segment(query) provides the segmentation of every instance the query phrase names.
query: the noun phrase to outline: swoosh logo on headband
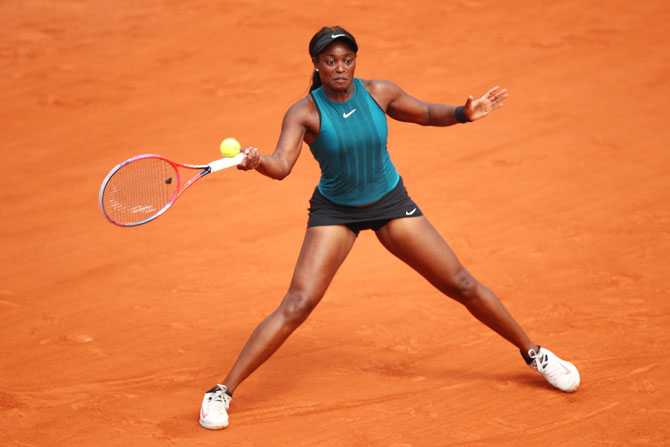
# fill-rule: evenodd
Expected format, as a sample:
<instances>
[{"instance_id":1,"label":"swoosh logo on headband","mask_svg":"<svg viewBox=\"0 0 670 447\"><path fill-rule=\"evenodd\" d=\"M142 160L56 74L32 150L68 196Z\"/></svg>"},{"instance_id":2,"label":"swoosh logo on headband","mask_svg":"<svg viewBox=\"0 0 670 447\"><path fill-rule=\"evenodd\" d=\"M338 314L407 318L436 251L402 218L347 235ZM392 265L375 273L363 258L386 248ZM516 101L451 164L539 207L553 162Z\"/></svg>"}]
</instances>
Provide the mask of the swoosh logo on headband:
<instances>
[{"instance_id":1,"label":"swoosh logo on headband","mask_svg":"<svg viewBox=\"0 0 670 447\"><path fill-rule=\"evenodd\" d=\"M334 39L340 37L346 37L346 35L344 34L331 34L331 38Z\"/></svg>"}]
</instances>

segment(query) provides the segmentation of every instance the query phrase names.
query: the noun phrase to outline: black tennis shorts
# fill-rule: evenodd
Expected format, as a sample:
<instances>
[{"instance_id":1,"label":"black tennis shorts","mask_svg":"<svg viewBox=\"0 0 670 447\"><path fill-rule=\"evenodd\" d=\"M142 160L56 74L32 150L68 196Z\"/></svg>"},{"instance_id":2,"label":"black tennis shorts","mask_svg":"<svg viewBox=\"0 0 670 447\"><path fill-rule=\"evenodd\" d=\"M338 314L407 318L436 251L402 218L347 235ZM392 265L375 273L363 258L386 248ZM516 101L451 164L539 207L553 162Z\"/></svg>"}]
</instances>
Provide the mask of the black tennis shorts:
<instances>
[{"instance_id":1,"label":"black tennis shorts","mask_svg":"<svg viewBox=\"0 0 670 447\"><path fill-rule=\"evenodd\" d=\"M396 187L372 204L360 207L340 205L333 202L322 195L317 186L310 200L308 227L335 225L344 225L357 235L362 230L370 229L377 231L390 221L397 218L416 217L423 215L420 209L410 198L401 177Z\"/></svg>"}]
</instances>

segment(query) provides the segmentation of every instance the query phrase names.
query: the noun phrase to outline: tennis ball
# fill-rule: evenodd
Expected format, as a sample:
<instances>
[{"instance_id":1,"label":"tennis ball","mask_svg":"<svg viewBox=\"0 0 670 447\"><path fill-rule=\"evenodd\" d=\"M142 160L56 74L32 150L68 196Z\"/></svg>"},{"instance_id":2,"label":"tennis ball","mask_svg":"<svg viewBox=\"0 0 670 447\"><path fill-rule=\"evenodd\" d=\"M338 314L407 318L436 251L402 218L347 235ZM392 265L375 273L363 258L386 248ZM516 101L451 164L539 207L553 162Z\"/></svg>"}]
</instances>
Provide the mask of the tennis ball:
<instances>
[{"instance_id":1,"label":"tennis ball","mask_svg":"<svg viewBox=\"0 0 670 447\"><path fill-rule=\"evenodd\" d=\"M240 144L236 139L232 138L226 138L221 142L220 148L221 154L225 157L234 157L239 153L241 148Z\"/></svg>"}]
</instances>

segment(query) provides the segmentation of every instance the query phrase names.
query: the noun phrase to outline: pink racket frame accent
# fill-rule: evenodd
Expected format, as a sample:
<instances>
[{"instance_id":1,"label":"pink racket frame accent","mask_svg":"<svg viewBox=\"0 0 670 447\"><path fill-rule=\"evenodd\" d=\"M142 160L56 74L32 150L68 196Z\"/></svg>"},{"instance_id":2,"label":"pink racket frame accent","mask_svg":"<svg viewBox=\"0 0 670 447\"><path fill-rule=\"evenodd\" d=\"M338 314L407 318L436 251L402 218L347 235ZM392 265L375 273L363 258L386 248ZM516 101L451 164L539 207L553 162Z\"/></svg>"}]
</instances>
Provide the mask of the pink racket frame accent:
<instances>
[{"instance_id":1,"label":"pink racket frame accent","mask_svg":"<svg viewBox=\"0 0 670 447\"><path fill-rule=\"evenodd\" d=\"M160 155L152 154L143 154L131 158L115 166L107 175L103 181L99 193L99 206L104 216L113 224L123 227L127 227L138 226L150 222L165 213L174 203L191 185L204 176L212 172L239 164L242 159L242 155L236 157L217 160L207 165L193 165L174 162ZM115 173L125 166L135 161L149 158L154 158L162 160L173 166L177 175L177 186L173 195L163 207L154 214L147 218L137 222L129 223L119 222L112 219L105 210L103 200L105 190L109 181ZM179 167L196 170L201 169L200 173L195 175L182 186L182 180Z\"/></svg>"}]
</instances>

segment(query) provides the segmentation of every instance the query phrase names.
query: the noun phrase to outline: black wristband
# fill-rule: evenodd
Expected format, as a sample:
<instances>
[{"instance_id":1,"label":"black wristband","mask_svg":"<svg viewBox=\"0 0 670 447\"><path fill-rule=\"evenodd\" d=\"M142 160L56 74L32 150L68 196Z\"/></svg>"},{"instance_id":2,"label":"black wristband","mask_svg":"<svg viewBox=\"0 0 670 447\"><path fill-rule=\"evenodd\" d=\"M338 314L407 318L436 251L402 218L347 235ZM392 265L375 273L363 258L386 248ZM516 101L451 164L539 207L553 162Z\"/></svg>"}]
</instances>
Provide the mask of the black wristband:
<instances>
[{"instance_id":1,"label":"black wristband","mask_svg":"<svg viewBox=\"0 0 670 447\"><path fill-rule=\"evenodd\" d=\"M464 110L464 106L459 106L455 108L455 116L456 120L460 123L464 123L471 122L471 120L465 115Z\"/></svg>"}]
</instances>

